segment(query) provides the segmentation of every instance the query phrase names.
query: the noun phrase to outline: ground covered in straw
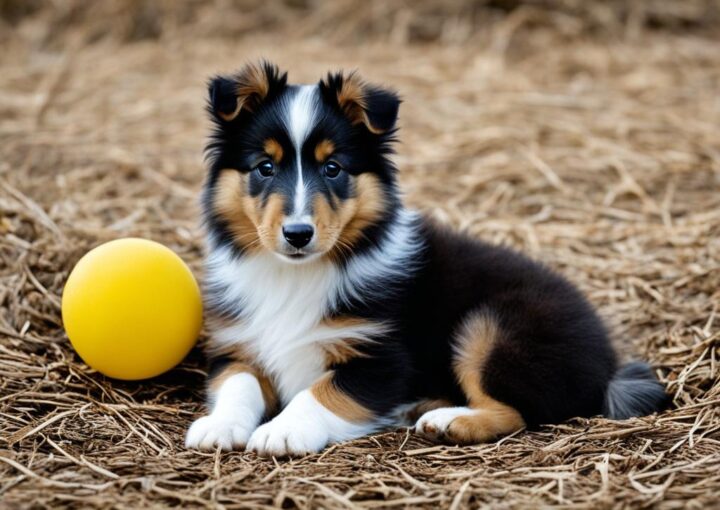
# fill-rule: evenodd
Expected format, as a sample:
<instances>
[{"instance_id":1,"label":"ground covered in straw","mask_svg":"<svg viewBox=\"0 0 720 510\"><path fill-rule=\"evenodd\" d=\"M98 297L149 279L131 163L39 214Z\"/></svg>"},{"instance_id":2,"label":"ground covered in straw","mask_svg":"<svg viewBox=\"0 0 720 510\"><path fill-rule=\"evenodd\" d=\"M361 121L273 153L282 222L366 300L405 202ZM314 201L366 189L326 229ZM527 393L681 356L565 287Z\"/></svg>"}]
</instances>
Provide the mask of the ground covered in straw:
<instances>
[{"instance_id":1,"label":"ground covered in straw","mask_svg":"<svg viewBox=\"0 0 720 510\"><path fill-rule=\"evenodd\" d=\"M720 45L717 1L639 2L629 11L624 2L378 2L171 2L17 2L0 0L0 507L12 508L70 506L127 507L175 505L256 508L278 506L285 508L527 506L699 508L717 506L720 487L720 317ZM86 249L121 236L140 236L166 243L201 273L202 235L198 220L198 194L203 176L202 150L208 125L203 112L206 77L261 55L277 61L295 81L316 81L327 69L358 67L367 78L394 85L404 97L397 159L408 203L474 235L518 247L564 272L582 287L608 320L623 356L649 359L674 398L674 410L622 423L593 418L516 434L497 443L464 448L431 445L401 429L335 446L321 454L288 461L263 460L246 453L202 454L182 448L186 427L202 410L203 361L198 349L176 370L151 382L113 382L87 368L71 350L60 323L60 299L66 275Z\"/></svg>"}]
</instances>

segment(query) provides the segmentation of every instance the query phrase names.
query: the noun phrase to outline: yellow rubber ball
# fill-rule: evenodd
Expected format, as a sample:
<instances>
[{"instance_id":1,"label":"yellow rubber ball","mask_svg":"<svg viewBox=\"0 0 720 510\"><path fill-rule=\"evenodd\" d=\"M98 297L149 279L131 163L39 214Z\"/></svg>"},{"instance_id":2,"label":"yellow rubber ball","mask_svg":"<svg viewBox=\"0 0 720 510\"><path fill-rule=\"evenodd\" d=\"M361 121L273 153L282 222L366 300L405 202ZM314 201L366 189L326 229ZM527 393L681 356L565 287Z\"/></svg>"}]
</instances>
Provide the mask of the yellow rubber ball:
<instances>
[{"instance_id":1,"label":"yellow rubber ball","mask_svg":"<svg viewBox=\"0 0 720 510\"><path fill-rule=\"evenodd\" d=\"M80 259L68 278L62 297L62 317L67 334L73 346L86 364L109 377L126 380L136 380L154 377L167 371L179 364L196 342L202 323L202 301L198 285L191 271L178 255L163 245L145 239L127 238L108 242L92 250Z\"/></svg>"}]
</instances>

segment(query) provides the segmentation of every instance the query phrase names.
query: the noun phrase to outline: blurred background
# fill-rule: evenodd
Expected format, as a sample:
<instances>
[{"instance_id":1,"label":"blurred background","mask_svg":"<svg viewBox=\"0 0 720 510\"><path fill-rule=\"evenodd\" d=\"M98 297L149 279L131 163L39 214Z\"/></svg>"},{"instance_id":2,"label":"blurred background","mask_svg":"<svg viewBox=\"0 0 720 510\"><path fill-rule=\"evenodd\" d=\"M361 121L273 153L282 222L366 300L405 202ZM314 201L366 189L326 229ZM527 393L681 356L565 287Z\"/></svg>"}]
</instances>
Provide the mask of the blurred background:
<instances>
[{"instance_id":1,"label":"blurred background","mask_svg":"<svg viewBox=\"0 0 720 510\"><path fill-rule=\"evenodd\" d=\"M220 470L181 449L185 427L201 407L202 359L196 351L177 371L149 386L110 384L82 364L67 344L60 318L60 295L69 270L83 253L97 244L117 237L140 236L163 242L181 255L201 276L202 234L197 201L204 174L203 149L210 126L204 111L207 79L262 57L276 62L294 82L315 82L331 69L358 69L364 78L396 88L403 98L396 160L407 202L440 220L488 240L518 247L569 275L596 304L612 329L622 356L649 359L668 388L678 409L660 418L641 421L638 435L624 436L623 426L595 419L596 437L582 435L582 425L562 426L512 439L507 449L482 450L496 471L473 471L472 485L460 478L443 478L430 457L391 457L424 482L419 486L390 468L368 465L375 478L357 478L356 457L370 451L378 460L394 454L405 435L382 435L383 450L367 439L336 450L324 460L346 474L345 481L328 480L329 487L389 498L428 494L427 506L450 503L458 492L478 503L497 501L488 488L511 494L518 508L562 502L651 505L662 499L672 508L716 504L720 463L718 455L718 311L720 297L720 0L397 0L115 0L0 0L0 412L8 421L14 459L45 477L55 477L58 450L27 434L41 417L65 413L42 432L120 476L106 492L95 494L95 503L136 505L196 502L199 497L234 502L233 490L256 490L258 502L272 503L280 486L297 501L332 506L340 503L325 491L272 475L274 464L254 461L247 479L205 485ZM79 499L83 485L46 492L6 463L0 465L0 499L10 493L18 505ZM137 465L158 472L162 490L139 489ZM84 484L97 482L98 472L81 467L62 478ZM165 473L167 459L148 446L148 436L173 453L174 472ZM316 478L315 463L290 467L288 473ZM239 455L224 458L228 469L245 470L247 459ZM630 479L638 464L645 470L641 483ZM554 469L550 483L532 469ZM579 466L602 466L590 475Z\"/></svg>"},{"instance_id":2,"label":"blurred background","mask_svg":"<svg viewBox=\"0 0 720 510\"><path fill-rule=\"evenodd\" d=\"M618 306L614 288L629 283L609 281L604 265L624 262L634 276L659 262L657 255L666 249L667 229L718 206L719 161L720 81L720 0L583 1L579 0L316 1L306 0L108 0L104 1L0 0L0 178L6 194L31 201L42 216L24 222L15 199L3 201L1 231L24 242L72 240L53 263L65 267L91 245L123 235L149 236L170 244L197 265L201 242L196 199L204 172L202 154L209 126L204 110L207 78L262 57L276 62L296 82L314 82L331 69L359 69L364 78L397 88L403 98L397 160L408 202L446 221L495 241L516 245L572 273L603 305ZM704 245L692 254L704 267L716 261ZM599 248L602 263L584 259ZM16 265L16 246L4 253ZM656 255L649 267L643 256Z\"/></svg>"}]
</instances>

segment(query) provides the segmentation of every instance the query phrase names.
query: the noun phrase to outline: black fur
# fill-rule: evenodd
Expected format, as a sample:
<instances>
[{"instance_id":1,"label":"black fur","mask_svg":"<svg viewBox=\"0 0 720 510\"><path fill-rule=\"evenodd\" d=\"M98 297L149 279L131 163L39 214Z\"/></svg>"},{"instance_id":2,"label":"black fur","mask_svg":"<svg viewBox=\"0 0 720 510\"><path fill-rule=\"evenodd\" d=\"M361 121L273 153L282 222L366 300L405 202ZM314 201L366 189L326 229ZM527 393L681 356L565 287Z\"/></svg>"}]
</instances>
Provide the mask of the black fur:
<instances>
[{"instance_id":1,"label":"black fur","mask_svg":"<svg viewBox=\"0 0 720 510\"><path fill-rule=\"evenodd\" d=\"M620 369L605 328L590 304L572 284L550 269L510 249L484 243L421 218L414 221L417 249L405 268L382 280L365 282L358 298L341 302L330 314L337 317L354 317L393 325L391 332L362 348L365 355L335 366L334 385L380 417L388 415L400 405L422 399L446 399L460 406L468 403L452 369L453 347L460 324L472 313L483 312L495 319L501 331L483 368L483 390L493 398L518 410L529 427L600 414L621 418L659 411L666 403L662 386L648 370L632 365ZM377 132L345 118L337 103L337 91L342 84L343 75L331 75L319 85L322 100L316 124L302 152L302 163L309 168L308 183L311 193L322 193L338 202L352 197L349 177L372 171L382 184L386 200L385 214L363 231L363 236L339 265L377 248L388 236L402 209L396 182L396 170L388 157L392 152L399 101L395 93L371 86L366 89L366 113ZM272 93L250 113L243 113L230 123L212 114L218 126L209 147L212 160L204 198L207 226L219 244L233 247L241 257L243 247L234 245L226 224L211 211L211 195L219 170L229 167L250 174L260 154L263 140L272 136L290 154L294 151L282 122L284 96L298 92L274 69ZM347 176L332 182L322 178L309 152L324 137L332 140ZM231 87L225 78L216 78L210 87L211 111L231 112L236 106L226 96ZM291 196L292 182L280 176L266 181L254 174L249 193L262 197L278 189ZM633 391L619 381L642 379L644 384ZM292 154L284 164L292 167L297 163Z\"/></svg>"},{"instance_id":2,"label":"black fur","mask_svg":"<svg viewBox=\"0 0 720 510\"><path fill-rule=\"evenodd\" d=\"M399 401L407 402L427 398L445 398L457 405L468 404L452 371L452 341L461 321L473 311L487 311L497 319L502 333L484 368L484 390L492 397L518 410L529 427L561 422L575 416L588 417L605 413L606 392L617 371L617 361L603 324L582 294L565 279L549 269L512 250L487 244L455 233L424 219L419 229L426 246L419 255L419 268L412 278L395 282L375 291L366 305L352 303L337 313L359 315L376 320L396 321L398 329L383 342L396 341L397 345L370 348L371 360L357 359L355 373L371 375L383 384L370 397L367 377L341 374L339 385L376 412L383 413ZM632 415L646 414L663 408L665 401L659 402L656 396L665 392L651 374L652 384L646 405L638 405Z\"/></svg>"},{"instance_id":3,"label":"black fur","mask_svg":"<svg viewBox=\"0 0 720 510\"><path fill-rule=\"evenodd\" d=\"M365 85L364 89L363 108L373 129L384 133L391 132L395 127L401 101L398 95L393 91L370 85ZM319 82L320 92L327 104L338 108L337 94L342 88L344 81L350 78L342 73L329 73L325 81Z\"/></svg>"},{"instance_id":4,"label":"black fur","mask_svg":"<svg viewBox=\"0 0 720 510\"><path fill-rule=\"evenodd\" d=\"M232 237L226 224L212 209L212 192L221 169L231 168L250 175L250 193L264 199L271 193L278 191L291 198L284 204L288 209L292 202L296 160L293 147L284 122L285 113L283 100L299 92L297 86L287 85L287 75L267 62L263 66L271 82L269 95L249 111L242 110L236 119L227 121L217 114L234 111L236 104L233 94L237 86L237 77L216 77L210 81L208 110L215 125L206 153L209 161L209 172L202 199L207 230L223 245L231 246L241 255L244 247L232 243ZM319 104L318 123L309 136L301 156L309 193L319 193L342 200L351 198L351 190L347 176L370 171L377 175L386 194L387 214L383 219L370 226L354 248L354 253L358 254L375 245L384 236L400 205L396 181L396 168L388 157L393 153L392 144L395 140L395 125L400 101L396 94L374 87L369 89L369 115L384 129L381 134L372 133L364 126L348 122L338 107L333 88L341 83L339 75L328 77L330 87L324 81L318 84L324 101ZM336 148L335 159L343 165L344 172L336 179L323 179L312 156L312 147L322 139L332 139ZM263 178L253 171L254 165L263 159L263 142L271 137L280 143L287 155L276 178L271 181Z\"/></svg>"},{"instance_id":5,"label":"black fur","mask_svg":"<svg viewBox=\"0 0 720 510\"><path fill-rule=\"evenodd\" d=\"M649 414L659 409L663 409L670 404L670 398L665 392L663 387L658 383L651 369L646 363L634 362L621 367L610 382L605 400L604 415L616 419L624 419L634 416Z\"/></svg>"}]
</instances>

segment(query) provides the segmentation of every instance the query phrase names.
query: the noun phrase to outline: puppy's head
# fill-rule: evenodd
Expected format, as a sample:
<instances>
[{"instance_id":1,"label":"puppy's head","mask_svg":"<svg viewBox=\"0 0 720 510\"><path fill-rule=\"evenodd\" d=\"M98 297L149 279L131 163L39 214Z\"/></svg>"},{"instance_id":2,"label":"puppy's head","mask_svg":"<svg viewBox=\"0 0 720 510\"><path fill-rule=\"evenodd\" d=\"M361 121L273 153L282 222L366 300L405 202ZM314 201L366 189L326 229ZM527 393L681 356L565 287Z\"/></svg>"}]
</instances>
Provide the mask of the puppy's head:
<instances>
[{"instance_id":1,"label":"puppy's head","mask_svg":"<svg viewBox=\"0 0 720 510\"><path fill-rule=\"evenodd\" d=\"M206 186L204 202L206 217L212 235L242 252L268 251L289 262L304 262L323 256L341 256L372 237L372 233L391 216L396 202L394 169L388 159L400 102L396 93L364 83L356 74L332 74L315 85L288 85L286 75L269 63L247 66L235 75L214 78L209 84L209 110L217 127L208 149L211 157L210 173Z\"/></svg>"}]
</instances>

